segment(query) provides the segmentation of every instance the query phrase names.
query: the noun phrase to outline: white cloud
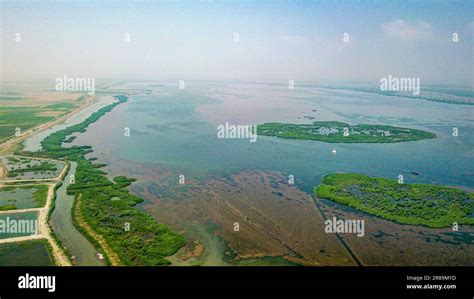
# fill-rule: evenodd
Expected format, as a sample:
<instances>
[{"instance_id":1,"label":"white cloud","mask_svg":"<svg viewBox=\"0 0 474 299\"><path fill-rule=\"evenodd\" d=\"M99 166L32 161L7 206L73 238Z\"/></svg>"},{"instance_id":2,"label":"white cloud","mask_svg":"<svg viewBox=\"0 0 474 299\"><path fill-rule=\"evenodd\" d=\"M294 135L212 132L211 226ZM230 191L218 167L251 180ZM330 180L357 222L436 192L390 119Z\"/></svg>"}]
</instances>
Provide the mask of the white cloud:
<instances>
[{"instance_id":1,"label":"white cloud","mask_svg":"<svg viewBox=\"0 0 474 299\"><path fill-rule=\"evenodd\" d=\"M409 40L429 40L434 38L434 34L433 29L430 23L422 22L410 22L398 19L397 21L384 23L381 25L382 31L390 35Z\"/></svg>"}]
</instances>

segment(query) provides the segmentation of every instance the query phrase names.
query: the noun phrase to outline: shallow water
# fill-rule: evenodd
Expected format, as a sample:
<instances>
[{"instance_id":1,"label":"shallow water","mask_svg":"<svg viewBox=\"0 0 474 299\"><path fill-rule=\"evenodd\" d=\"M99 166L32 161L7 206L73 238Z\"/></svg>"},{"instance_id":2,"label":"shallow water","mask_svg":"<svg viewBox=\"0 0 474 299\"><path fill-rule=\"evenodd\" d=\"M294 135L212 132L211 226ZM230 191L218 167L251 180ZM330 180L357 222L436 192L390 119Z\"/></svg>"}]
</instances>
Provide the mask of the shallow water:
<instances>
[{"instance_id":1,"label":"shallow water","mask_svg":"<svg viewBox=\"0 0 474 299\"><path fill-rule=\"evenodd\" d=\"M0 189L0 206L12 204L15 205L16 209L23 209L34 208L38 207L38 202L34 197L34 193L38 190L32 186L30 189L25 189L17 188L11 191L4 191Z\"/></svg>"},{"instance_id":2,"label":"shallow water","mask_svg":"<svg viewBox=\"0 0 474 299\"><path fill-rule=\"evenodd\" d=\"M103 107L113 102L115 100L111 97L100 97L98 101L76 113L65 120L65 122L61 124L55 125L51 127L28 138L24 142L24 150L32 152L42 150L41 143L46 137L55 132L62 130L66 128L80 123L89 117L93 113Z\"/></svg>"},{"instance_id":3,"label":"shallow water","mask_svg":"<svg viewBox=\"0 0 474 299\"><path fill-rule=\"evenodd\" d=\"M111 113L92 125L85 134L80 134L75 143L92 145L98 152L103 149L126 160L166 165L191 177L198 179L251 169L276 170L288 175L292 174L304 190L309 191L317 184L325 174L333 172L359 172L369 175L396 179L399 174L404 174L406 183L431 183L474 188L473 122L474 107L448 104L356 92L306 88L289 96L287 90L271 86L254 86L238 89L234 86L219 88L228 92L220 100L215 86L199 86L179 91L170 87L160 96L133 96L128 103L119 106ZM262 136L254 144L245 139L218 139L216 126L227 121L232 124L257 124L270 121L310 122L302 118L306 115L314 116L316 120L336 120L356 124L362 123L395 125L432 131L438 135L437 139L403 143L383 144L334 144L312 141L288 140ZM293 109L280 110L271 103L275 101ZM131 137L124 136L123 131L126 126L131 129ZM451 135L454 126L459 130L458 138ZM245 94L245 99L228 94ZM413 170L418 176L411 174ZM336 148L336 154L331 153Z\"/></svg>"},{"instance_id":4,"label":"shallow water","mask_svg":"<svg viewBox=\"0 0 474 299\"><path fill-rule=\"evenodd\" d=\"M138 176L144 174L148 182L137 180L131 189L140 190L149 182L168 179L175 180L178 174L183 174L189 180L207 181L212 178L221 178L248 170L278 171L286 176L293 175L298 187L311 195L314 186L319 184L324 175L335 172L355 172L373 176L396 179L402 173L405 183L429 183L474 189L474 135L473 131L474 107L448 104L352 91L309 87L291 91L284 87L256 84L225 84L221 85L213 84L187 85L186 90L179 90L174 86L163 86L153 91L155 95L132 96L127 103L118 106L89 127L86 133L78 134L74 144L93 145L94 151L91 156L98 157L100 162L120 164L124 161L135 166L130 168L118 167L121 173L116 173L114 165L104 168L112 175ZM352 124L379 124L421 129L436 133L439 138L412 142L385 144L335 144L305 140L292 140L261 136L253 144L247 139L217 139L217 126L228 122L235 125L248 125L272 122L304 123L329 120L340 121ZM205 248L201 263L214 265L223 263L224 249L220 238L205 230L205 224L183 218L175 221L195 225L195 229L187 229L186 234L201 241ZM170 194L173 190L161 192L159 188L146 188L152 207L154 198L164 198L170 201L179 200L180 194ZM433 243L422 243L421 247L428 252ZM323 230L317 227L310 227L315 236ZM459 128L459 137L452 136L453 127ZM124 134L125 127L130 129L130 137ZM158 172L169 176L152 177ZM171 257L172 263L180 263L178 259ZM396 230L403 229L403 225L395 225ZM170 209L170 213L180 214Z\"/></svg>"},{"instance_id":5,"label":"shallow water","mask_svg":"<svg viewBox=\"0 0 474 299\"><path fill-rule=\"evenodd\" d=\"M74 174L77 166L77 162L71 162L71 166L63 182L63 184L57 191L57 196L55 202L55 207L51 215L51 223L55 233L61 241L62 245L66 247L68 252L74 257L74 264L81 266L100 266L105 264L96 258L97 251L93 246L73 225L71 212L74 201L74 196L65 194L67 187L70 183L69 177Z\"/></svg>"},{"instance_id":6,"label":"shallow water","mask_svg":"<svg viewBox=\"0 0 474 299\"><path fill-rule=\"evenodd\" d=\"M31 212L16 212L12 209L11 213L4 213L0 214L0 220L4 225L5 229L2 229L2 233L0 233L0 239L14 238L18 237L34 235L38 234L38 212L35 211ZM8 227L14 227L9 223L12 223L15 222L19 231L12 232L5 228ZM23 226L20 223L26 221L29 223Z\"/></svg>"}]
</instances>

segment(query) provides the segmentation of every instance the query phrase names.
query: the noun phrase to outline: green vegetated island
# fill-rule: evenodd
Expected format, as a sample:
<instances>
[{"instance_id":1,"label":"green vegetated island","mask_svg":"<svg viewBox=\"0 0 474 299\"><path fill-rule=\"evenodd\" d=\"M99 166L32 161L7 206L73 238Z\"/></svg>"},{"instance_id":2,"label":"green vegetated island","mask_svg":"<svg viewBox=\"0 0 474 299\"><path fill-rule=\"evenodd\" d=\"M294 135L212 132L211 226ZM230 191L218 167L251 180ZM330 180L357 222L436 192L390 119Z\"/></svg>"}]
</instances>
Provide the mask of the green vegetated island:
<instances>
[{"instance_id":1,"label":"green vegetated island","mask_svg":"<svg viewBox=\"0 0 474 299\"><path fill-rule=\"evenodd\" d=\"M397 180L381 178L373 178L360 174L331 174L324 177L323 182L313 190L318 197L331 200L341 204L347 205L367 213L404 224L419 225L435 228L450 227L454 222L461 224L474 225L474 193L461 190L456 188L424 184L399 184Z\"/></svg>"},{"instance_id":2,"label":"green vegetated island","mask_svg":"<svg viewBox=\"0 0 474 299\"><path fill-rule=\"evenodd\" d=\"M366 124L352 125L346 123L334 121L317 121L310 124L267 123L257 126L257 132L259 135L272 136L289 139L313 140L331 143L391 143L413 141L436 138L436 134L416 129L412 129L385 125L368 125Z\"/></svg>"},{"instance_id":3,"label":"green vegetated island","mask_svg":"<svg viewBox=\"0 0 474 299\"><path fill-rule=\"evenodd\" d=\"M99 169L106 165L93 163L94 159L87 159L85 155L94 151L91 146L74 146L66 148L62 146L63 142L69 141L68 136L78 132L85 132L87 127L116 106L127 101L128 97L120 95L115 97L117 101L97 111L81 123L53 133L42 141L42 151L34 153L30 152L21 154L34 155L77 162L75 177L75 183L68 186L67 193L73 195L75 199L74 209L79 208L85 222L95 232L100 234L110 248L119 257L121 265L166 265L171 263L164 257L175 254L185 243L184 237L174 232L164 224L159 224L149 215L133 207L144 200L140 197L130 194L127 188L135 179L121 176L115 177L112 182L106 176L106 172ZM79 223L77 218L73 212L73 220L77 228L103 253L107 263L111 263L110 258L102 248L97 240L88 233ZM76 206L80 200L80 207Z\"/></svg>"}]
</instances>

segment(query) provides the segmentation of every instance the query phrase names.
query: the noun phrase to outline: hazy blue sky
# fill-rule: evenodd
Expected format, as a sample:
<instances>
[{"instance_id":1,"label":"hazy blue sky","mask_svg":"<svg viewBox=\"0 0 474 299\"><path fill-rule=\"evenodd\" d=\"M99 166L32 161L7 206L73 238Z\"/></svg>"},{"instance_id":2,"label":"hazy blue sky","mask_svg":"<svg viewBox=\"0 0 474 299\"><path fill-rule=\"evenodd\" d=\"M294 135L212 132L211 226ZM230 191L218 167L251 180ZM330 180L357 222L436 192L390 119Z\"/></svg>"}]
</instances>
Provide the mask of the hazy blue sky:
<instances>
[{"instance_id":1,"label":"hazy blue sky","mask_svg":"<svg viewBox=\"0 0 474 299\"><path fill-rule=\"evenodd\" d=\"M55 78L63 75L121 79L182 80L259 80L334 81L359 80L375 83L388 74L401 77L420 77L423 82L473 84L473 27L474 1L306 1L145 1L141 2L121 1L65 1L17 2L0 0L1 52L2 80L19 80L35 78ZM453 43L451 39L453 31L459 33L459 43ZM343 42L343 32L349 33L349 42ZM15 33L21 33L21 42L15 42ZM124 42L125 33L130 33L130 43ZM234 33L239 33L239 42L234 42Z\"/></svg>"}]
</instances>

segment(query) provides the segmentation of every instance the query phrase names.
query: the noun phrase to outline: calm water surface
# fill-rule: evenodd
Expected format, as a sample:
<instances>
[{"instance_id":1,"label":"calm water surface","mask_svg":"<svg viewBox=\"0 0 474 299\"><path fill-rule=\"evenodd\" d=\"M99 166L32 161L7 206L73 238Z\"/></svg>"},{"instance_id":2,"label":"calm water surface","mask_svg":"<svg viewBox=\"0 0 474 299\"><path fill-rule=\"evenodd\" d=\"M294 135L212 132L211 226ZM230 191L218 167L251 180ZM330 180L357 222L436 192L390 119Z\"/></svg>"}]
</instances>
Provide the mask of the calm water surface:
<instances>
[{"instance_id":1,"label":"calm water surface","mask_svg":"<svg viewBox=\"0 0 474 299\"><path fill-rule=\"evenodd\" d=\"M150 168L155 163L168 166L186 175L201 179L250 169L275 170L294 175L302 189L309 192L325 174L336 172L356 172L370 175L396 179L399 174L403 174L407 183L429 183L474 188L473 118L474 106L452 105L421 100L348 91L307 87L289 91L285 87L248 84L201 84L187 86L185 90L180 90L174 86L160 86L156 95L133 96L128 103L123 104L91 126L85 134L81 134L75 143L93 145L97 151L105 150L125 160L150 163ZM318 120L336 120L356 124L384 124L423 129L438 134L437 139L391 144L334 144L311 141L287 140L262 136L254 144L244 139L217 139L217 125L227 122L234 124L258 124L271 121L306 123ZM124 127L131 128L131 137L124 137ZM452 137L453 127L459 128L459 137ZM419 173L416 177L411 171ZM331 153L336 148L336 154Z\"/></svg>"}]
</instances>

